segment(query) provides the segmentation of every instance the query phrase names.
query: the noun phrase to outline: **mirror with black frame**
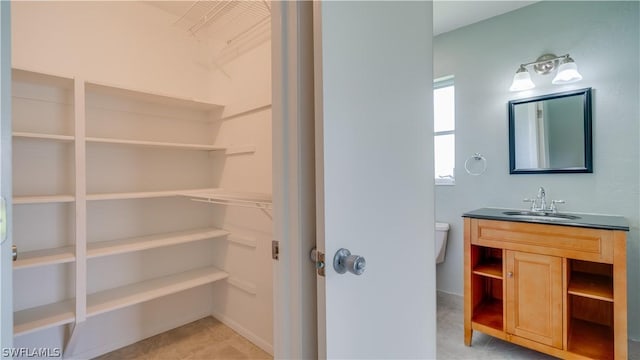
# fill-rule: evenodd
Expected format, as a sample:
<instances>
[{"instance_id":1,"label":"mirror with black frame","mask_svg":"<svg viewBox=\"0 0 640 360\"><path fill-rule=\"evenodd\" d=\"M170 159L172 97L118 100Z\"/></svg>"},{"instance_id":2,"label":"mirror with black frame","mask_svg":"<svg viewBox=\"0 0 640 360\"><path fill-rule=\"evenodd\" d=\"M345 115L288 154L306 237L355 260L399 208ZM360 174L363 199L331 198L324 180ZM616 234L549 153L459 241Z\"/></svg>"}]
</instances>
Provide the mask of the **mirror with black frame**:
<instances>
[{"instance_id":1,"label":"mirror with black frame","mask_svg":"<svg viewBox=\"0 0 640 360\"><path fill-rule=\"evenodd\" d=\"M510 174L559 173L593 173L592 156L591 88L583 89L509 101L509 140Z\"/></svg>"}]
</instances>

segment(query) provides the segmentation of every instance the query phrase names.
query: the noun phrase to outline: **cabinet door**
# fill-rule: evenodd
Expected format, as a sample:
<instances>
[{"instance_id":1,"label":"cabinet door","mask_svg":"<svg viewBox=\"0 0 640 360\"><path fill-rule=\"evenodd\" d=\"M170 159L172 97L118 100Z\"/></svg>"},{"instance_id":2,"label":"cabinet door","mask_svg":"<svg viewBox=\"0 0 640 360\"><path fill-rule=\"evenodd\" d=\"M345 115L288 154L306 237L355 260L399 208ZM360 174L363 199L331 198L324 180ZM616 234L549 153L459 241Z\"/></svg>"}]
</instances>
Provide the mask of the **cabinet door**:
<instances>
[{"instance_id":1,"label":"cabinet door","mask_svg":"<svg viewBox=\"0 0 640 360\"><path fill-rule=\"evenodd\" d=\"M508 333L532 340L547 345L562 348L562 332L563 328L562 305L562 259L557 257L513 251L507 251L506 305L507 329Z\"/></svg>"}]
</instances>

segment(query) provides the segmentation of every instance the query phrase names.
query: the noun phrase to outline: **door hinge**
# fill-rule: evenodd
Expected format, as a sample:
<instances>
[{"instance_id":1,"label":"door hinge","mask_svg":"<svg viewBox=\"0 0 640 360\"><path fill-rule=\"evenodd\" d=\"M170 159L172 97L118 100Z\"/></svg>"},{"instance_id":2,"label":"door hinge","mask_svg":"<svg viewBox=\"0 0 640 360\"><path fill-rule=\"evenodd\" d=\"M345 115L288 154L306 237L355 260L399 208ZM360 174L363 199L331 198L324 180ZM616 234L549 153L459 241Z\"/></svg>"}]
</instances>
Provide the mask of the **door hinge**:
<instances>
[{"instance_id":1,"label":"door hinge","mask_svg":"<svg viewBox=\"0 0 640 360\"><path fill-rule=\"evenodd\" d=\"M272 243L272 259L275 260L279 260L279 252L280 254L279 247L279 241L275 240L273 240Z\"/></svg>"}]
</instances>

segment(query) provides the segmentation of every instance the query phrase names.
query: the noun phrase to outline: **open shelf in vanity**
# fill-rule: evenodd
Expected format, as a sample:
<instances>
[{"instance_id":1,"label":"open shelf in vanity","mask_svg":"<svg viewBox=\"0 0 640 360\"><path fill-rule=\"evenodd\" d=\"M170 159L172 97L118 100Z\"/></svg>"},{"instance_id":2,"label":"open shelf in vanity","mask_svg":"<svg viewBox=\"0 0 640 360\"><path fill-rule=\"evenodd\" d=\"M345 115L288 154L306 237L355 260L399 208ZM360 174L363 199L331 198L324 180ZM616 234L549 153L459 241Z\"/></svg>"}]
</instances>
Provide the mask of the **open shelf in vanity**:
<instances>
[{"instance_id":1,"label":"open shelf in vanity","mask_svg":"<svg viewBox=\"0 0 640 360\"><path fill-rule=\"evenodd\" d=\"M570 352L591 358L604 359L614 359L614 290L613 265L576 260L568 260L567 269L567 347Z\"/></svg>"},{"instance_id":2,"label":"open shelf in vanity","mask_svg":"<svg viewBox=\"0 0 640 360\"><path fill-rule=\"evenodd\" d=\"M503 331L504 306L503 299L503 250L485 247L473 247L471 258L473 272L472 279L473 295L473 321L480 331L483 329L488 332L497 331Z\"/></svg>"}]
</instances>

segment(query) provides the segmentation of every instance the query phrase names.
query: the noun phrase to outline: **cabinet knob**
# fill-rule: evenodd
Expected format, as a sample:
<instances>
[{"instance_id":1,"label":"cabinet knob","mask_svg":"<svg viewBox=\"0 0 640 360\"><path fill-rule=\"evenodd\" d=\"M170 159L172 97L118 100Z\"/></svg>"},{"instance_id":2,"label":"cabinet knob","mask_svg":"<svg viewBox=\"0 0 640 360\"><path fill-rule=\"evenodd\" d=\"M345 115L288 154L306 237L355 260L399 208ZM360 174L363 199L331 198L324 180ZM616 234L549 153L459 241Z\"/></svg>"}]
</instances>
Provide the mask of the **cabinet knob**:
<instances>
[{"instance_id":1,"label":"cabinet knob","mask_svg":"<svg viewBox=\"0 0 640 360\"><path fill-rule=\"evenodd\" d=\"M513 272L511 271L510 270L507 274L508 277L511 278L513 277Z\"/></svg>"}]
</instances>

